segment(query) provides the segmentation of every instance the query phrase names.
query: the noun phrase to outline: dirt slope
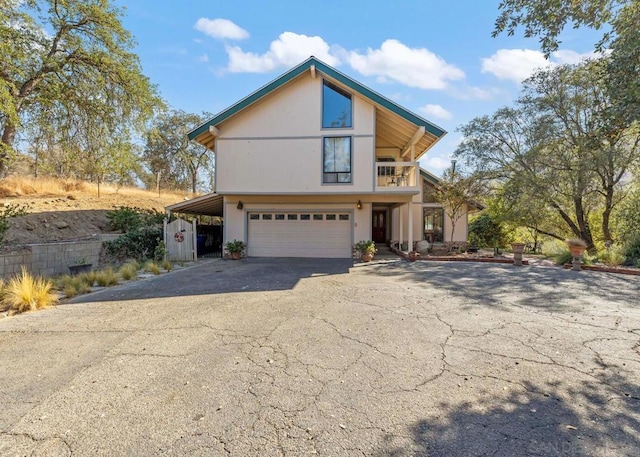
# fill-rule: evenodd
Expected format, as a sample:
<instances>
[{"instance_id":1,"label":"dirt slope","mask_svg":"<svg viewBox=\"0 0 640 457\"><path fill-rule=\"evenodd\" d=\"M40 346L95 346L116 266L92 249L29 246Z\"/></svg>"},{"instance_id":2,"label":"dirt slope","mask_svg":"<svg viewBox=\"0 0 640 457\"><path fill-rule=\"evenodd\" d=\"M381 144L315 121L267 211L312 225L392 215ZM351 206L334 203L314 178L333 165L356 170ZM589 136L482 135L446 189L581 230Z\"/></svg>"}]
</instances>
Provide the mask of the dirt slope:
<instances>
[{"instance_id":1,"label":"dirt slope","mask_svg":"<svg viewBox=\"0 0 640 457\"><path fill-rule=\"evenodd\" d=\"M118 206L126 206L153 209L164 211L164 207L186 198L178 194L166 194L159 197L155 193L142 191L138 189L120 189L117 194L114 189L101 189L101 196L97 198L97 190L86 184L81 190L66 192L62 195L54 195L58 192L49 192L45 195L36 191L29 195L17 195L0 198L0 207L12 204L27 205L29 214L25 216L17 217L10 220L10 228L6 235L6 242L4 250L13 250L25 244L85 239L95 234L109 232L106 212Z\"/></svg>"}]
</instances>

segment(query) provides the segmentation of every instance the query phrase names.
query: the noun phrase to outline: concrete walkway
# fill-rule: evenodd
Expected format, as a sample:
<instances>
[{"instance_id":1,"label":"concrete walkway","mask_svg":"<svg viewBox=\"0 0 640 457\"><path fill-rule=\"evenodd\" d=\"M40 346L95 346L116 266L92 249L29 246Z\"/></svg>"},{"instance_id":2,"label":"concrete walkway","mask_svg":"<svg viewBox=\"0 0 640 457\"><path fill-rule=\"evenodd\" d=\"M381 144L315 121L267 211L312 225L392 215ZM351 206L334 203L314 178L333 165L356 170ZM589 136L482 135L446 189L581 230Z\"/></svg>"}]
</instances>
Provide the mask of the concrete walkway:
<instances>
[{"instance_id":1,"label":"concrete walkway","mask_svg":"<svg viewBox=\"0 0 640 457\"><path fill-rule=\"evenodd\" d=\"M247 259L238 262L216 261L79 298L53 309L0 320L0 455L204 455L443 456L474 455L523 456L633 456L640 451L640 278L551 268L464 263L394 262L368 265L335 260Z\"/></svg>"}]
</instances>

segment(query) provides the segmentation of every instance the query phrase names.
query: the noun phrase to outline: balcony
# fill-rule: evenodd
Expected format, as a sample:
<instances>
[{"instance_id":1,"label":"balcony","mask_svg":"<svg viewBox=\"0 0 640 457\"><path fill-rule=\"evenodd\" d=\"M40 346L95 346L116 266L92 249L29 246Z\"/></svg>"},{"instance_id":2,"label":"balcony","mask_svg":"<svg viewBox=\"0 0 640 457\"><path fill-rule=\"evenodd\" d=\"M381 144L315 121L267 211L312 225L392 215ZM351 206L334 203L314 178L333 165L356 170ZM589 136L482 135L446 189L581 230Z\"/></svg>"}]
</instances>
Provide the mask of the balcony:
<instances>
[{"instance_id":1,"label":"balcony","mask_svg":"<svg viewBox=\"0 0 640 457\"><path fill-rule=\"evenodd\" d=\"M387 192L391 193L404 192L419 193L418 178L417 172L418 168L418 162L376 162L376 170L374 178L376 192Z\"/></svg>"}]
</instances>

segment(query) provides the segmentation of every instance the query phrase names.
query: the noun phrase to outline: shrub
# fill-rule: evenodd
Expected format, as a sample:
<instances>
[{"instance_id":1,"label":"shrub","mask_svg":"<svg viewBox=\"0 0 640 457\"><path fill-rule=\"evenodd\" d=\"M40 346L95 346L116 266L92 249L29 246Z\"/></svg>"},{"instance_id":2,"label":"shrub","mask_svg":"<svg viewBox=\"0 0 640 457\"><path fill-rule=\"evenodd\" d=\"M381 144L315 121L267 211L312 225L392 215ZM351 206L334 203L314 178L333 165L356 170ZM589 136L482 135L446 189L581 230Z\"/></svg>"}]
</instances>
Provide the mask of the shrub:
<instances>
[{"instance_id":1,"label":"shrub","mask_svg":"<svg viewBox=\"0 0 640 457\"><path fill-rule=\"evenodd\" d=\"M16 312L21 312L46 308L56 303L59 299L51 291L53 284L50 280L32 276L23 266L21 274L14 277L9 280L5 287L2 299L3 303Z\"/></svg>"},{"instance_id":2,"label":"shrub","mask_svg":"<svg viewBox=\"0 0 640 457\"><path fill-rule=\"evenodd\" d=\"M598 254L597 259L600 262L606 265L613 266L618 266L623 264L625 260L625 256L619 248L610 248Z\"/></svg>"},{"instance_id":3,"label":"shrub","mask_svg":"<svg viewBox=\"0 0 640 457\"><path fill-rule=\"evenodd\" d=\"M560 251L555 255L555 261L556 265L563 265L572 262L573 258L571 252L567 249ZM588 265L592 265L592 259L585 253L582 258L583 264Z\"/></svg>"},{"instance_id":4,"label":"shrub","mask_svg":"<svg viewBox=\"0 0 640 457\"><path fill-rule=\"evenodd\" d=\"M173 265L172 262L166 259L162 262L162 266L166 271L170 271L173 269Z\"/></svg>"},{"instance_id":5,"label":"shrub","mask_svg":"<svg viewBox=\"0 0 640 457\"><path fill-rule=\"evenodd\" d=\"M28 214L28 206L24 206L9 204L3 208L0 212L0 247L4 246L6 232L9 230L10 226L9 222L11 218L21 216Z\"/></svg>"},{"instance_id":6,"label":"shrub","mask_svg":"<svg viewBox=\"0 0 640 457\"><path fill-rule=\"evenodd\" d=\"M107 212L106 216L109 222L109 225L112 230L118 230L126 233L127 232L138 230L144 227L163 224L164 214L154 209L144 209L136 207L120 206L112 210Z\"/></svg>"},{"instance_id":7,"label":"shrub","mask_svg":"<svg viewBox=\"0 0 640 457\"><path fill-rule=\"evenodd\" d=\"M125 280L129 280L133 279L137 277L137 269L138 271L137 265L135 265L131 263L125 263L125 264L121 266L118 273Z\"/></svg>"},{"instance_id":8,"label":"shrub","mask_svg":"<svg viewBox=\"0 0 640 457\"><path fill-rule=\"evenodd\" d=\"M154 254L153 258L157 261L161 261L161 260L165 259L167 252L166 246L164 242L165 241L160 240L157 246L156 246L154 250Z\"/></svg>"},{"instance_id":9,"label":"shrub","mask_svg":"<svg viewBox=\"0 0 640 457\"><path fill-rule=\"evenodd\" d=\"M118 283L118 278L116 274L113 269L109 267L96 273L96 281L98 285L102 287L107 287L119 284Z\"/></svg>"},{"instance_id":10,"label":"shrub","mask_svg":"<svg viewBox=\"0 0 640 457\"><path fill-rule=\"evenodd\" d=\"M640 234L639 234L625 245L624 249L625 261L625 265L637 265L640 261Z\"/></svg>"},{"instance_id":11,"label":"shrub","mask_svg":"<svg viewBox=\"0 0 640 457\"><path fill-rule=\"evenodd\" d=\"M104 244L106 254L113 257L118 260L124 260L130 258L141 260L152 257L155 253L161 241L163 236L161 227L143 227L143 228L132 231L125 234L112 241L105 241Z\"/></svg>"},{"instance_id":12,"label":"shrub","mask_svg":"<svg viewBox=\"0 0 640 457\"><path fill-rule=\"evenodd\" d=\"M469 243L478 247L488 247L503 246L505 243L505 235L501 224L495 220L487 213L482 213L469 224Z\"/></svg>"}]
</instances>

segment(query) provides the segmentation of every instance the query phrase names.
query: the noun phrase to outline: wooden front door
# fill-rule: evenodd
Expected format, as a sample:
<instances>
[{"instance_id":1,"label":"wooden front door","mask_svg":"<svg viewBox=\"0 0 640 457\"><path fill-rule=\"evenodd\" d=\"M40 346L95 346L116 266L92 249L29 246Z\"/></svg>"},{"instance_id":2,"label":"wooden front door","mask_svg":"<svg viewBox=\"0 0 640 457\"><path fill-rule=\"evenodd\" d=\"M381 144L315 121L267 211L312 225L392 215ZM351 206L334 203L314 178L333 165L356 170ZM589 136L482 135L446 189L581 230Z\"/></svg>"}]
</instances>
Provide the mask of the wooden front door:
<instances>
[{"instance_id":1,"label":"wooden front door","mask_svg":"<svg viewBox=\"0 0 640 457\"><path fill-rule=\"evenodd\" d=\"M372 223L372 238L374 242L379 243L386 243L386 217L387 213L386 210L373 210L372 213L373 220Z\"/></svg>"}]
</instances>

